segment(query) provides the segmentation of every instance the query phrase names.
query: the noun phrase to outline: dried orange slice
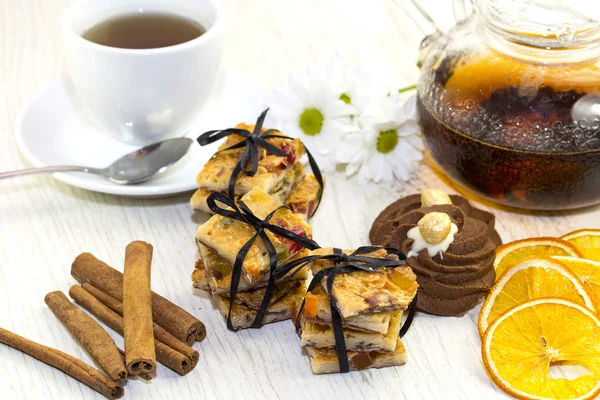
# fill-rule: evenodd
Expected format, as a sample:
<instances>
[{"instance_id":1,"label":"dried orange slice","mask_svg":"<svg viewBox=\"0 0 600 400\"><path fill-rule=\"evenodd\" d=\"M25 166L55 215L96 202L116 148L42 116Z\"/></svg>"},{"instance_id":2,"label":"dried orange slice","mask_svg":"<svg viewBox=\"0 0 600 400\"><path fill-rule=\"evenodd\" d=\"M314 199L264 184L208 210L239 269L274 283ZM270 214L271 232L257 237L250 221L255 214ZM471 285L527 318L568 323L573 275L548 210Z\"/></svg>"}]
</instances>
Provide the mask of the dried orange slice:
<instances>
[{"instance_id":1,"label":"dried orange slice","mask_svg":"<svg viewBox=\"0 0 600 400\"><path fill-rule=\"evenodd\" d=\"M596 307L600 307L600 262L581 258L561 256L554 256L553 258L564 264L575 273L582 282L584 287L590 295L596 306Z\"/></svg>"},{"instance_id":2,"label":"dried orange slice","mask_svg":"<svg viewBox=\"0 0 600 400\"><path fill-rule=\"evenodd\" d=\"M572 301L595 311L594 301L577 275L559 261L552 258L542 257L531 257L520 261L517 265L509 267L498 280L490 292L480 312L478 324L480 335L483 336L489 325L510 308L527 301L539 298L557 297Z\"/></svg>"},{"instance_id":3,"label":"dried orange slice","mask_svg":"<svg viewBox=\"0 0 600 400\"><path fill-rule=\"evenodd\" d=\"M600 261L600 229L582 229L570 233L559 238L571 243L582 253L584 258L590 259L596 261Z\"/></svg>"},{"instance_id":4,"label":"dried orange slice","mask_svg":"<svg viewBox=\"0 0 600 400\"><path fill-rule=\"evenodd\" d=\"M490 325L484 336L482 346L482 355L485 368L491 379L503 390L513 396L522 399L591 399L600 394L600 321L589 309L563 299L545 298L530 301L519 305L507 311ZM549 377L550 367L561 363L574 364L584 367L590 372L574 379L561 378L557 379Z\"/></svg>"},{"instance_id":5,"label":"dried orange slice","mask_svg":"<svg viewBox=\"0 0 600 400\"><path fill-rule=\"evenodd\" d=\"M563 256L582 257L581 252L572 244L557 238L547 237L539 237L514 241L497 247L496 252L496 258L494 262L494 266L496 271L496 277L501 276L508 267L516 264L520 260L532 256Z\"/></svg>"}]
</instances>

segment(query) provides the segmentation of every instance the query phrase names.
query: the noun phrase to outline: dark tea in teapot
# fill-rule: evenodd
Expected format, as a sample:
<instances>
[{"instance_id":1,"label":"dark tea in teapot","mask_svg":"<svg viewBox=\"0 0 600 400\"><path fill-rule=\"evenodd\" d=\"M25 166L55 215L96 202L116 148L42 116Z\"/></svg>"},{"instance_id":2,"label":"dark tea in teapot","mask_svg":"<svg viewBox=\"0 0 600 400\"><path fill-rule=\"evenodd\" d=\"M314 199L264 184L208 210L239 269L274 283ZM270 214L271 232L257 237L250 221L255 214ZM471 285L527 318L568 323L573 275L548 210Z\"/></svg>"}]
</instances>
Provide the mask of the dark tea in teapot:
<instances>
[{"instance_id":1,"label":"dark tea in teapot","mask_svg":"<svg viewBox=\"0 0 600 400\"><path fill-rule=\"evenodd\" d=\"M600 194L600 70L595 63L551 67L525 63L491 51L481 57L447 54L423 73L419 91L418 108L424 140L434 159L451 176L463 185L496 202L523 208L540 209L562 209L588 205L597 202Z\"/></svg>"}]
</instances>

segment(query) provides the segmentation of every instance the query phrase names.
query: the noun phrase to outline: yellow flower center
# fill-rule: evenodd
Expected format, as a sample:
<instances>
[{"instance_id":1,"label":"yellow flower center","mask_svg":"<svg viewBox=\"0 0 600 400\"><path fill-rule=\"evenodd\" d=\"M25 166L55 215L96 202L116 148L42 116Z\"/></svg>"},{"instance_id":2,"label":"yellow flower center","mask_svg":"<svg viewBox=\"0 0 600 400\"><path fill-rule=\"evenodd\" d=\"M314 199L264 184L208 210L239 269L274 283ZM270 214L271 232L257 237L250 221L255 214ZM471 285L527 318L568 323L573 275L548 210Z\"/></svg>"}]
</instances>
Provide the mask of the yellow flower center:
<instances>
[{"instance_id":1,"label":"yellow flower center","mask_svg":"<svg viewBox=\"0 0 600 400\"><path fill-rule=\"evenodd\" d=\"M351 102L351 97L346 93L342 93L339 98L342 101L346 104L350 104Z\"/></svg>"},{"instance_id":2,"label":"yellow flower center","mask_svg":"<svg viewBox=\"0 0 600 400\"><path fill-rule=\"evenodd\" d=\"M392 129L391 130L381 131L378 138L377 143L377 150L381 153L385 154L391 152L396 146L398 142L398 135L396 130Z\"/></svg>"},{"instance_id":3,"label":"yellow flower center","mask_svg":"<svg viewBox=\"0 0 600 400\"><path fill-rule=\"evenodd\" d=\"M324 118L322 114L318 109L314 108L309 108L311 109L306 109L300 114L298 122L300 128L306 135L313 136L320 133L323 125Z\"/></svg>"}]
</instances>

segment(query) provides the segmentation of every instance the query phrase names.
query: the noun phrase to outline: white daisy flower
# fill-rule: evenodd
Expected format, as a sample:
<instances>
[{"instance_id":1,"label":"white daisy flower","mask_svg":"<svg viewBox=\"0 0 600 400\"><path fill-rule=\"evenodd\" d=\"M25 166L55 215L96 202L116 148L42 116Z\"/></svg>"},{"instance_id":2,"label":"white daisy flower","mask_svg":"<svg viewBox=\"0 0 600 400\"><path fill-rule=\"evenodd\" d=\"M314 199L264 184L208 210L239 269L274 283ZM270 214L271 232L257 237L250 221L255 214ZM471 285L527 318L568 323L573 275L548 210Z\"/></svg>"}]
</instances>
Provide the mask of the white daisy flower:
<instances>
[{"instance_id":1,"label":"white daisy flower","mask_svg":"<svg viewBox=\"0 0 600 400\"><path fill-rule=\"evenodd\" d=\"M398 101L398 93L392 93L377 104L371 105L365 113L359 117L360 130L344 135L336 155L336 162L346 164L345 172L348 177L358 173L358 183L363 183L369 180L389 182L395 178L406 181L422 157L423 144L418 134L419 129L416 114L416 96L412 96L403 104Z\"/></svg>"},{"instance_id":2,"label":"white daisy flower","mask_svg":"<svg viewBox=\"0 0 600 400\"><path fill-rule=\"evenodd\" d=\"M270 109L270 117L279 122L281 131L287 135L300 138L312 153L320 167L324 171L332 171L335 164L332 149L336 148L343 134L353 129L339 119L354 113L354 108L340 99L340 94L336 92L323 74L313 72L290 76L286 86L274 89L269 103Z\"/></svg>"},{"instance_id":3,"label":"white daisy flower","mask_svg":"<svg viewBox=\"0 0 600 400\"><path fill-rule=\"evenodd\" d=\"M379 82L362 68L349 66L338 53L332 58L326 70L326 76L335 92L339 94L339 99L345 103L353 106L354 112L348 116L345 122L356 126L356 117L364 113L375 98L377 101L388 93L387 89L383 83Z\"/></svg>"}]
</instances>

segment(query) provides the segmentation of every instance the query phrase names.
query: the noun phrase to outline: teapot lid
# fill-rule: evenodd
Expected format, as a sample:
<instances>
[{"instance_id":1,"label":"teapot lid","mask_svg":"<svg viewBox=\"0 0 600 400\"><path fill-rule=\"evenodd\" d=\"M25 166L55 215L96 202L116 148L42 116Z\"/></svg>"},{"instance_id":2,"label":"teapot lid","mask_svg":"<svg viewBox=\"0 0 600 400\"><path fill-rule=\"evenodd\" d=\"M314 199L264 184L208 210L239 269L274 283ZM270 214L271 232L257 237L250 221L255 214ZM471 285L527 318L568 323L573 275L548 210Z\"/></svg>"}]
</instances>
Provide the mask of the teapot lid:
<instances>
[{"instance_id":1,"label":"teapot lid","mask_svg":"<svg viewBox=\"0 0 600 400\"><path fill-rule=\"evenodd\" d=\"M506 36L517 43L549 49L556 49L589 44L600 40L600 4L594 4L588 0L476 0L476 7L479 17L484 19L487 26Z\"/></svg>"}]
</instances>

